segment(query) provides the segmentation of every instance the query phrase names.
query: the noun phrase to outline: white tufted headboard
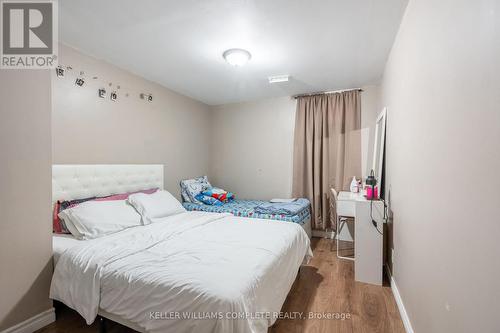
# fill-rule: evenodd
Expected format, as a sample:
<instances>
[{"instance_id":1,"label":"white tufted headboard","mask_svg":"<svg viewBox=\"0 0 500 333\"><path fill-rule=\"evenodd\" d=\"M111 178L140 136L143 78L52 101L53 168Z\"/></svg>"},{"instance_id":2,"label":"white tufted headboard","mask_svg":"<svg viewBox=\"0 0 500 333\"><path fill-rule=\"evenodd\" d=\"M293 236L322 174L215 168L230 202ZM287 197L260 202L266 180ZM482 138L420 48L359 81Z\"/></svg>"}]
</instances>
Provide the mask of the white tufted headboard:
<instances>
[{"instance_id":1,"label":"white tufted headboard","mask_svg":"<svg viewBox=\"0 0 500 333\"><path fill-rule=\"evenodd\" d=\"M78 199L96 196L103 196L154 188L158 188L163 189L163 165L115 165L52 165L52 203L58 200L69 200Z\"/></svg>"}]
</instances>

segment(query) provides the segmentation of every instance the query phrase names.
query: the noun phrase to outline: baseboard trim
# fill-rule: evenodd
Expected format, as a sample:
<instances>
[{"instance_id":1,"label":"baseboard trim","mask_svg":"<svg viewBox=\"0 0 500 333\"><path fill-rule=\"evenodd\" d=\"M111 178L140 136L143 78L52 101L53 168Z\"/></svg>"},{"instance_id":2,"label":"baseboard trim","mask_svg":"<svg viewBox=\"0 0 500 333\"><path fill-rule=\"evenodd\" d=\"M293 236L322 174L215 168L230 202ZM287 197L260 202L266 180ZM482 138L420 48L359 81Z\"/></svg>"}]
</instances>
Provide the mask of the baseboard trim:
<instances>
[{"instance_id":1,"label":"baseboard trim","mask_svg":"<svg viewBox=\"0 0 500 333\"><path fill-rule=\"evenodd\" d=\"M52 308L36 315L18 324L0 332L1 333L31 333L46 326L50 324L56 320L55 314L55 310L52 306Z\"/></svg>"},{"instance_id":2,"label":"baseboard trim","mask_svg":"<svg viewBox=\"0 0 500 333\"><path fill-rule=\"evenodd\" d=\"M389 275L391 288L393 294L404 326L406 333L414 333L410 320L405 308L395 280L391 273L391 272L388 266L386 265L387 274Z\"/></svg>"}]
</instances>

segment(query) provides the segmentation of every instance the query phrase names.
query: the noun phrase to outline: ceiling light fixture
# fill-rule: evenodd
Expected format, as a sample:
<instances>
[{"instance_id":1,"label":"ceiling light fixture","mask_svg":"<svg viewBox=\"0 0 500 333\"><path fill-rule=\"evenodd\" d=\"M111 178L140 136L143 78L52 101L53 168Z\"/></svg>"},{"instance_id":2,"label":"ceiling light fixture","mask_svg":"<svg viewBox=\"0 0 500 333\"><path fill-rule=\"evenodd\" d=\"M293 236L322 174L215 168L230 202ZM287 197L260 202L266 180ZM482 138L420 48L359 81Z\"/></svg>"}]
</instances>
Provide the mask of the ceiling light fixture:
<instances>
[{"instance_id":1,"label":"ceiling light fixture","mask_svg":"<svg viewBox=\"0 0 500 333\"><path fill-rule=\"evenodd\" d=\"M289 75L278 75L276 76L272 76L268 77L268 80L270 84L274 83L287 82L289 81Z\"/></svg>"},{"instance_id":2,"label":"ceiling light fixture","mask_svg":"<svg viewBox=\"0 0 500 333\"><path fill-rule=\"evenodd\" d=\"M227 50L223 53L223 57L230 65L239 67L245 65L251 58L251 54L247 50L235 48Z\"/></svg>"}]
</instances>

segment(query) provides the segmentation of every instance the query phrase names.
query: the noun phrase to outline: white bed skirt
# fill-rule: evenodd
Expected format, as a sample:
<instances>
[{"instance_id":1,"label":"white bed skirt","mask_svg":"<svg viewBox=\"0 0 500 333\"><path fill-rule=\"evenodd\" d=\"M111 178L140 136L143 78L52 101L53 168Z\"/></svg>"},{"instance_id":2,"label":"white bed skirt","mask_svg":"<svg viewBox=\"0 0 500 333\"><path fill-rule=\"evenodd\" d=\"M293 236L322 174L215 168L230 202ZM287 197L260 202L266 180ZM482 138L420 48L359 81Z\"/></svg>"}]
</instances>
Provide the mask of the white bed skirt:
<instances>
[{"instance_id":1,"label":"white bed skirt","mask_svg":"<svg viewBox=\"0 0 500 333\"><path fill-rule=\"evenodd\" d=\"M310 239L312 238L312 234L311 217L307 218L303 224L301 224L302 227L305 231Z\"/></svg>"}]
</instances>

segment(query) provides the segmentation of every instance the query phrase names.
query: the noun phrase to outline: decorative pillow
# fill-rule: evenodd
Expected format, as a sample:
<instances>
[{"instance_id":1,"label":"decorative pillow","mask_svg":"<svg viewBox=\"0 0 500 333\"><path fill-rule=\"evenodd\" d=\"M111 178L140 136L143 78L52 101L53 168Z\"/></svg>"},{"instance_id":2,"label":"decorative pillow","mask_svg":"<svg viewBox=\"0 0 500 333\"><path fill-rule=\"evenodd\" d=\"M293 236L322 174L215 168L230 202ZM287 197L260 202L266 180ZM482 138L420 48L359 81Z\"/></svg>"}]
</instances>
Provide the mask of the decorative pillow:
<instances>
[{"instance_id":1,"label":"decorative pillow","mask_svg":"<svg viewBox=\"0 0 500 333\"><path fill-rule=\"evenodd\" d=\"M53 233L62 234L68 234L69 232L66 227L64 230L61 222L61 219L59 219L58 215L60 211L60 201L57 201L54 206L53 213Z\"/></svg>"},{"instance_id":2,"label":"decorative pillow","mask_svg":"<svg viewBox=\"0 0 500 333\"><path fill-rule=\"evenodd\" d=\"M154 189L143 190L132 192L125 193L112 195L110 196L96 198L95 201L104 201L123 200L127 200L130 195L138 193L151 194L152 194L158 191L158 188L152 188Z\"/></svg>"},{"instance_id":3,"label":"decorative pillow","mask_svg":"<svg viewBox=\"0 0 500 333\"><path fill-rule=\"evenodd\" d=\"M60 202L60 209L63 210L69 208L87 201L95 200L97 197L94 196L94 197L85 198L81 199L67 200Z\"/></svg>"},{"instance_id":4,"label":"decorative pillow","mask_svg":"<svg viewBox=\"0 0 500 333\"><path fill-rule=\"evenodd\" d=\"M167 191L158 191L149 195L142 193L132 194L127 200L137 211L142 216L143 224L148 224L153 222L153 219L165 217L185 212L187 211L178 200Z\"/></svg>"},{"instance_id":5,"label":"decorative pillow","mask_svg":"<svg viewBox=\"0 0 500 333\"><path fill-rule=\"evenodd\" d=\"M205 195L201 193L196 196L196 199L200 201L204 204L209 205L220 206L224 204L219 200L213 197Z\"/></svg>"},{"instance_id":6,"label":"decorative pillow","mask_svg":"<svg viewBox=\"0 0 500 333\"><path fill-rule=\"evenodd\" d=\"M197 195L207 189L212 187L208 180L208 176L202 176L194 179L182 180L180 183L181 189L181 193L184 201L186 202L199 203L197 204L203 203L196 199L196 194Z\"/></svg>"},{"instance_id":7,"label":"decorative pillow","mask_svg":"<svg viewBox=\"0 0 500 333\"><path fill-rule=\"evenodd\" d=\"M191 202L187 191L186 188L184 188L181 184L181 195L184 203L185 202Z\"/></svg>"},{"instance_id":8,"label":"decorative pillow","mask_svg":"<svg viewBox=\"0 0 500 333\"><path fill-rule=\"evenodd\" d=\"M234 194L232 193L219 188L218 188L213 187L203 191L202 194L208 196L215 198L224 203L228 202L234 199Z\"/></svg>"}]
</instances>

